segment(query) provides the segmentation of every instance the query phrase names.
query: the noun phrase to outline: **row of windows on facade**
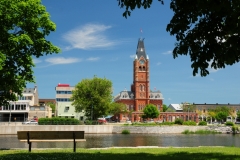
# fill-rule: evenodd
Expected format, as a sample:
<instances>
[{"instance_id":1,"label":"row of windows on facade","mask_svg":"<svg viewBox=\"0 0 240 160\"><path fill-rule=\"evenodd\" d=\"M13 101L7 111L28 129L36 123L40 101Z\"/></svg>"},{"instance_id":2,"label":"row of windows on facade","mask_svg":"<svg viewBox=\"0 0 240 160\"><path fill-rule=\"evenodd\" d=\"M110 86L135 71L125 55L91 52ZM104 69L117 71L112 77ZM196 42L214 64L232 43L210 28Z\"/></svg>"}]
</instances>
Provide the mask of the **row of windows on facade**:
<instances>
[{"instance_id":1,"label":"row of windows on facade","mask_svg":"<svg viewBox=\"0 0 240 160\"><path fill-rule=\"evenodd\" d=\"M72 91L56 91L58 95L59 94L72 94Z\"/></svg>"},{"instance_id":2,"label":"row of windows on facade","mask_svg":"<svg viewBox=\"0 0 240 160\"><path fill-rule=\"evenodd\" d=\"M209 112L212 110L210 109L199 109L197 110L204 113ZM232 110L232 113L236 113L235 112L235 110ZM236 112L238 112L238 110L236 110ZM230 111L231 111L231 110L230 109Z\"/></svg>"},{"instance_id":3,"label":"row of windows on facade","mask_svg":"<svg viewBox=\"0 0 240 160\"><path fill-rule=\"evenodd\" d=\"M56 98L56 101L59 102L70 102L71 101L70 98Z\"/></svg>"},{"instance_id":4,"label":"row of windows on facade","mask_svg":"<svg viewBox=\"0 0 240 160\"><path fill-rule=\"evenodd\" d=\"M19 95L18 100L32 100L32 96L20 96Z\"/></svg>"},{"instance_id":5,"label":"row of windows on facade","mask_svg":"<svg viewBox=\"0 0 240 160\"><path fill-rule=\"evenodd\" d=\"M158 94L155 96L153 96L152 94L148 97L151 98L155 98L153 97L157 98L160 98L160 95ZM125 94L121 97L124 98L129 98L128 94ZM140 97L145 97L145 93L140 93ZM132 95L129 97L133 98L135 96Z\"/></svg>"},{"instance_id":6,"label":"row of windows on facade","mask_svg":"<svg viewBox=\"0 0 240 160\"><path fill-rule=\"evenodd\" d=\"M0 107L0 110L26 110L26 105L24 104L20 104L22 105L16 105L14 108L14 105L4 106Z\"/></svg>"},{"instance_id":7,"label":"row of windows on facade","mask_svg":"<svg viewBox=\"0 0 240 160\"><path fill-rule=\"evenodd\" d=\"M43 107L42 105L39 109L40 111L44 111L45 109L44 105ZM30 107L31 112L32 111L35 111L37 109L34 107Z\"/></svg>"},{"instance_id":8,"label":"row of windows on facade","mask_svg":"<svg viewBox=\"0 0 240 160\"><path fill-rule=\"evenodd\" d=\"M126 109L129 110L134 110L134 109L133 105L126 105ZM145 107L145 105L139 105L138 110L143 110ZM157 109L160 110L160 105L157 105Z\"/></svg>"}]
</instances>

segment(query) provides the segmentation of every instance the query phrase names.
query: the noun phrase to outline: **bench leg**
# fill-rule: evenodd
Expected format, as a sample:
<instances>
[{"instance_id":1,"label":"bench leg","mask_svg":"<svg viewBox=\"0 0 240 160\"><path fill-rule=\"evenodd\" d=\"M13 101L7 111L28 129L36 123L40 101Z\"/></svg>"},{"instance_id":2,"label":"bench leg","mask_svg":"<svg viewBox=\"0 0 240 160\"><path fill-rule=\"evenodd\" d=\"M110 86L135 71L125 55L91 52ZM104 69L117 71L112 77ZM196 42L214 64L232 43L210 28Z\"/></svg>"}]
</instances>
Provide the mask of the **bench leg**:
<instances>
[{"instance_id":1,"label":"bench leg","mask_svg":"<svg viewBox=\"0 0 240 160\"><path fill-rule=\"evenodd\" d=\"M72 142L74 143L74 148L73 152L76 152L76 142Z\"/></svg>"},{"instance_id":2,"label":"bench leg","mask_svg":"<svg viewBox=\"0 0 240 160\"><path fill-rule=\"evenodd\" d=\"M29 142L29 152L31 152L31 146L32 142Z\"/></svg>"}]
</instances>

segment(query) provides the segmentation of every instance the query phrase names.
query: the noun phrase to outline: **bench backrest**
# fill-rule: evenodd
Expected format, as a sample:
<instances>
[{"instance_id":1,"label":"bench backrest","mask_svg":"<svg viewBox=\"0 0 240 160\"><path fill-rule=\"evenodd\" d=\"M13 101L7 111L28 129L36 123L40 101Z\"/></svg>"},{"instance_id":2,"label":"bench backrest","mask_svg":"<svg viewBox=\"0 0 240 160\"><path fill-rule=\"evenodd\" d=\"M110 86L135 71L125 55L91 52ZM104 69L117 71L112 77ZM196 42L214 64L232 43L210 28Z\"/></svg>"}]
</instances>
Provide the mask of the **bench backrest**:
<instances>
[{"instance_id":1,"label":"bench backrest","mask_svg":"<svg viewBox=\"0 0 240 160\"><path fill-rule=\"evenodd\" d=\"M84 131L17 131L18 139L20 140L24 140L28 139L28 133L29 135L29 139L75 139L84 139Z\"/></svg>"}]
</instances>

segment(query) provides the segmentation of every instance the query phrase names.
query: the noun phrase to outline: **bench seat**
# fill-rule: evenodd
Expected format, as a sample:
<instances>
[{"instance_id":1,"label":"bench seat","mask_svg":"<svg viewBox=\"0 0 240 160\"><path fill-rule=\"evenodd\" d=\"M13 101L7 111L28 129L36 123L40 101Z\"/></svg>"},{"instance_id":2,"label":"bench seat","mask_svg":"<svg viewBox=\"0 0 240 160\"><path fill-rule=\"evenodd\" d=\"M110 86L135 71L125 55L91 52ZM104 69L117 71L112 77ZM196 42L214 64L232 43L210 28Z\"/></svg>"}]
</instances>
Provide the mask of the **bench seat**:
<instances>
[{"instance_id":1,"label":"bench seat","mask_svg":"<svg viewBox=\"0 0 240 160\"><path fill-rule=\"evenodd\" d=\"M76 152L76 142L83 142L87 140L85 139L84 138L84 131L17 131L18 138L20 142L27 142L29 145L29 152L31 152L31 146L32 142L73 142L73 151Z\"/></svg>"}]
</instances>

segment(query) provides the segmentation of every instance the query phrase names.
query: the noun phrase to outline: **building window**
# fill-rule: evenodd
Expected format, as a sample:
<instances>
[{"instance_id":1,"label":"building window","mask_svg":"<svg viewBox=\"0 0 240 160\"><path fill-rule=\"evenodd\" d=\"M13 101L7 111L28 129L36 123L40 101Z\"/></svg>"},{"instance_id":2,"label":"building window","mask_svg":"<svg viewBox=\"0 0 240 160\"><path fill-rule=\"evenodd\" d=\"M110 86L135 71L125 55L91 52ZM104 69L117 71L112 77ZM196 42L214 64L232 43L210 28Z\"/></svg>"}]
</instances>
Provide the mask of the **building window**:
<instances>
[{"instance_id":1,"label":"building window","mask_svg":"<svg viewBox=\"0 0 240 160\"><path fill-rule=\"evenodd\" d=\"M65 112L68 112L69 110L69 106L66 106L65 108Z\"/></svg>"},{"instance_id":2,"label":"building window","mask_svg":"<svg viewBox=\"0 0 240 160\"><path fill-rule=\"evenodd\" d=\"M33 111L35 110L35 107L30 107L30 110Z\"/></svg>"},{"instance_id":3,"label":"building window","mask_svg":"<svg viewBox=\"0 0 240 160\"><path fill-rule=\"evenodd\" d=\"M45 110L45 107L41 106L43 107L40 107L40 110L43 111Z\"/></svg>"}]
</instances>

